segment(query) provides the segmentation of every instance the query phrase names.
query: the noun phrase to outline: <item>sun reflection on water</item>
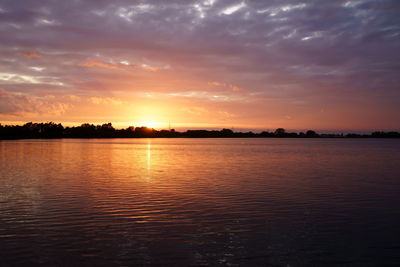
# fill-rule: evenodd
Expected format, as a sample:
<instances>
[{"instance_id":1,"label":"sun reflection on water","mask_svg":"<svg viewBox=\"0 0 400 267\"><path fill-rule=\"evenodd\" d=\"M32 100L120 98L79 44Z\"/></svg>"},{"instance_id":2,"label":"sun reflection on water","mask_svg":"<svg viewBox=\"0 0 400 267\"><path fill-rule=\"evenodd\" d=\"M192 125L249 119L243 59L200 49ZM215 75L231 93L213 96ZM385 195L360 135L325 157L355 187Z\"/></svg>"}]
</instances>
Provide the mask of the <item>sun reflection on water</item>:
<instances>
[{"instance_id":1,"label":"sun reflection on water","mask_svg":"<svg viewBox=\"0 0 400 267\"><path fill-rule=\"evenodd\" d=\"M150 175L151 165L151 140L149 140L147 146L147 167L148 175Z\"/></svg>"}]
</instances>

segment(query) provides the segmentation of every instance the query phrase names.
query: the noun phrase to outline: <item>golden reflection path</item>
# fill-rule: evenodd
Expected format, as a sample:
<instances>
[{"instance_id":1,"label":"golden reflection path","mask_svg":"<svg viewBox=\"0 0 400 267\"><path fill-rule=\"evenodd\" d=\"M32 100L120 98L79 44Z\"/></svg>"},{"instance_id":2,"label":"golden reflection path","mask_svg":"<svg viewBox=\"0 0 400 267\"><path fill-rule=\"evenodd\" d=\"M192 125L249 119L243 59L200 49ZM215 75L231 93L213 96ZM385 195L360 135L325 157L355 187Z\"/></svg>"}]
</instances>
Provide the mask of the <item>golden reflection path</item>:
<instances>
[{"instance_id":1,"label":"golden reflection path","mask_svg":"<svg viewBox=\"0 0 400 267\"><path fill-rule=\"evenodd\" d=\"M148 140L147 147L147 168L148 176L150 175L151 165L151 140Z\"/></svg>"}]
</instances>

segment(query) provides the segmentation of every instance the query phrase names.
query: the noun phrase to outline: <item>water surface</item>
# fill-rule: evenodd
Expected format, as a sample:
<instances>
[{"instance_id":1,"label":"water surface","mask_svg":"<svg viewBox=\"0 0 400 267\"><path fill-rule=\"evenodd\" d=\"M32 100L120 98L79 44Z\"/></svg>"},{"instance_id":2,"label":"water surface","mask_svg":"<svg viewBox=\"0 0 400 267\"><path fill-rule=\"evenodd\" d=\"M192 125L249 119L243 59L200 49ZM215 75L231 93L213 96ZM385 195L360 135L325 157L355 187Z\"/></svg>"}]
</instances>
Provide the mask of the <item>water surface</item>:
<instances>
[{"instance_id":1,"label":"water surface","mask_svg":"<svg viewBox=\"0 0 400 267\"><path fill-rule=\"evenodd\" d=\"M36 140L0 141L0 265L103 266L117 265L128 266L156 265L161 266L344 266L370 266L395 265L400 263L400 140L356 139L99 139L95 140L65 139L61 140Z\"/></svg>"}]
</instances>

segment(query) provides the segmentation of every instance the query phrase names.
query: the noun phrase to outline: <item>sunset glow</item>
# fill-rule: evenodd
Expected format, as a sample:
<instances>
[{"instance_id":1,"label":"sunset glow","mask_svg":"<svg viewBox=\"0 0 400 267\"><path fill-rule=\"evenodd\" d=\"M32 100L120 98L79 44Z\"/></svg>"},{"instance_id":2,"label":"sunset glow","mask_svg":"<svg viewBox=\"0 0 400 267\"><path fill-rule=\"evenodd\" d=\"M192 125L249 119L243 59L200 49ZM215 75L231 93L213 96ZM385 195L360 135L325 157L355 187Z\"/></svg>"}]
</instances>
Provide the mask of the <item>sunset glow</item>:
<instances>
[{"instance_id":1,"label":"sunset glow","mask_svg":"<svg viewBox=\"0 0 400 267\"><path fill-rule=\"evenodd\" d=\"M10 1L0 2L1 27L0 64L0 122L4 124L46 121L54 121L69 125L112 122L116 127L145 126L158 128L179 127L205 127L212 128L237 127L253 129L273 129L280 127L291 129L342 130L398 130L400 126L399 112L400 96L398 71L400 36L398 11L400 7L398 1L330 1L325 3L282 1L229 1L225 0L205 1L120 1L77 1L71 2L27 1L23 4Z\"/></svg>"},{"instance_id":2,"label":"sunset glow","mask_svg":"<svg viewBox=\"0 0 400 267\"><path fill-rule=\"evenodd\" d=\"M398 266L400 261L400 215L398 205L400 199L400 0L95 0L0 0L0 266L188 266Z\"/></svg>"}]
</instances>

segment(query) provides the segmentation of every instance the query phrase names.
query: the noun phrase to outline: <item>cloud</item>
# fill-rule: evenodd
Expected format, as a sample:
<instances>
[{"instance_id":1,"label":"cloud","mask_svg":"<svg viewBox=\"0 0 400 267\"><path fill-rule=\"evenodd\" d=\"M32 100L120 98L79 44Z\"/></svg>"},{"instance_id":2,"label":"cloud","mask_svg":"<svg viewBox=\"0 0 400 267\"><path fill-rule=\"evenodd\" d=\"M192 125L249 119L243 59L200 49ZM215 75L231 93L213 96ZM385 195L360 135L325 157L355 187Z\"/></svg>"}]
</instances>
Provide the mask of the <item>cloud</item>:
<instances>
[{"instance_id":1,"label":"cloud","mask_svg":"<svg viewBox=\"0 0 400 267\"><path fill-rule=\"evenodd\" d=\"M91 103L98 105L121 105L124 103L121 100L109 97L92 97L89 99Z\"/></svg>"},{"instance_id":2,"label":"cloud","mask_svg":"<svg viewBox=\"0 0 400 267\"><path fill-rule=\"evenodd\" d=\"M79 96L89 102L91 98L108 99L123 99L139 95L150 94L166 101L184 98L204 101L204 106L209 107L216 102L230 104L229 112L233 114L244 112L258 116L261 124L264 115L259 110L275 101L277 117L291 116L293 121L297 118L284 110L295 109L292 103L307 103L308 109L316 111L332 103L341 106L353 100L353 109L365 109L355 99L360 98L373 103L382 110L377 111L385 121L400 103L399 74L400 18L398 14L400 3L396 0L342 0L325 2L277 0L267 1L248 1L214 0L203 1L161 0L135 1L123 0L111 1L97 0L65 2L43 1L6 1L1 3L0 50L0 85L4 90L42 101L41 96L47 94ZM393 126L400 127L398 123L387 122ZM25 105L36 105L28 101ZM258 103L249 106L247 102Z\"/></svg>"},{"instance_id":3,"label":"cloud","mask_svg":"<svg viewBox=\"0 0 400 267\"><path fill-rule=\"evenodd\" d=\"M51 96L47 96L41 97L26 95L18 93L11 93L4 90L0 88L0 114L4 116L5 115L19 116L28 114L41 114L62 115L69 109L70 105L57 100Z\"/></svg>"},{"instance_id":4,"label":"cloud","mask_svg":"<svg viewBox=\"0 0 400 267\"><path fill-rule=\"evenodd\" d=\"M25 52L21 54L23 56L30 59L38 59L42 58L42 55L38 54L40 53L34 52Z\"/></svg>"},{"instance_id":5,"label":"cloud","mask_svg":"<svg viewBox=\"0 0 400 267\"><path fill-rule=\"evenodd\" d=\"M246 7L246 4L243 2L240 3L232 6L230 6L226 8L221 11L221 14L228 15L230 15L236 12L245 7Z\"/></svg>"},{"instance_id":6,"label":"cloud","mask_svg":"<svg viewBox=\"0 0 400 267\"><path fill-rule=\"evenodd\" d=\"M90 68L95 67L108 69L113 70L121 70L122 68L116 64L108 63L103 62L95 60L88 60L83 63L79 64L79 66L84 67Z\"/></svg>"},{"instance_id":7,"label":"cloud","mask_svg":"<svg viewBox=\"0 0 400 267\"><path fill-rule=\"evenodd\" d=\"M222 83L224 82L219 82L213 81L215 82L209 82L208 84L214 87L227 88L235 92L241 91L244 89L232 84Z\"/></svg>"},{"instance_id":8,"label":"cloud","mask_svg":"<svg viewBox=\"0 0 400 267\"><path fill-rule=\"evenodd\" d=\"M204 114L208 112L208 110L206 108L198 106L193 106L191 107L182 107L181 110L183 112L198 116L204 115Z\"/></svg>"}]
</instances>

